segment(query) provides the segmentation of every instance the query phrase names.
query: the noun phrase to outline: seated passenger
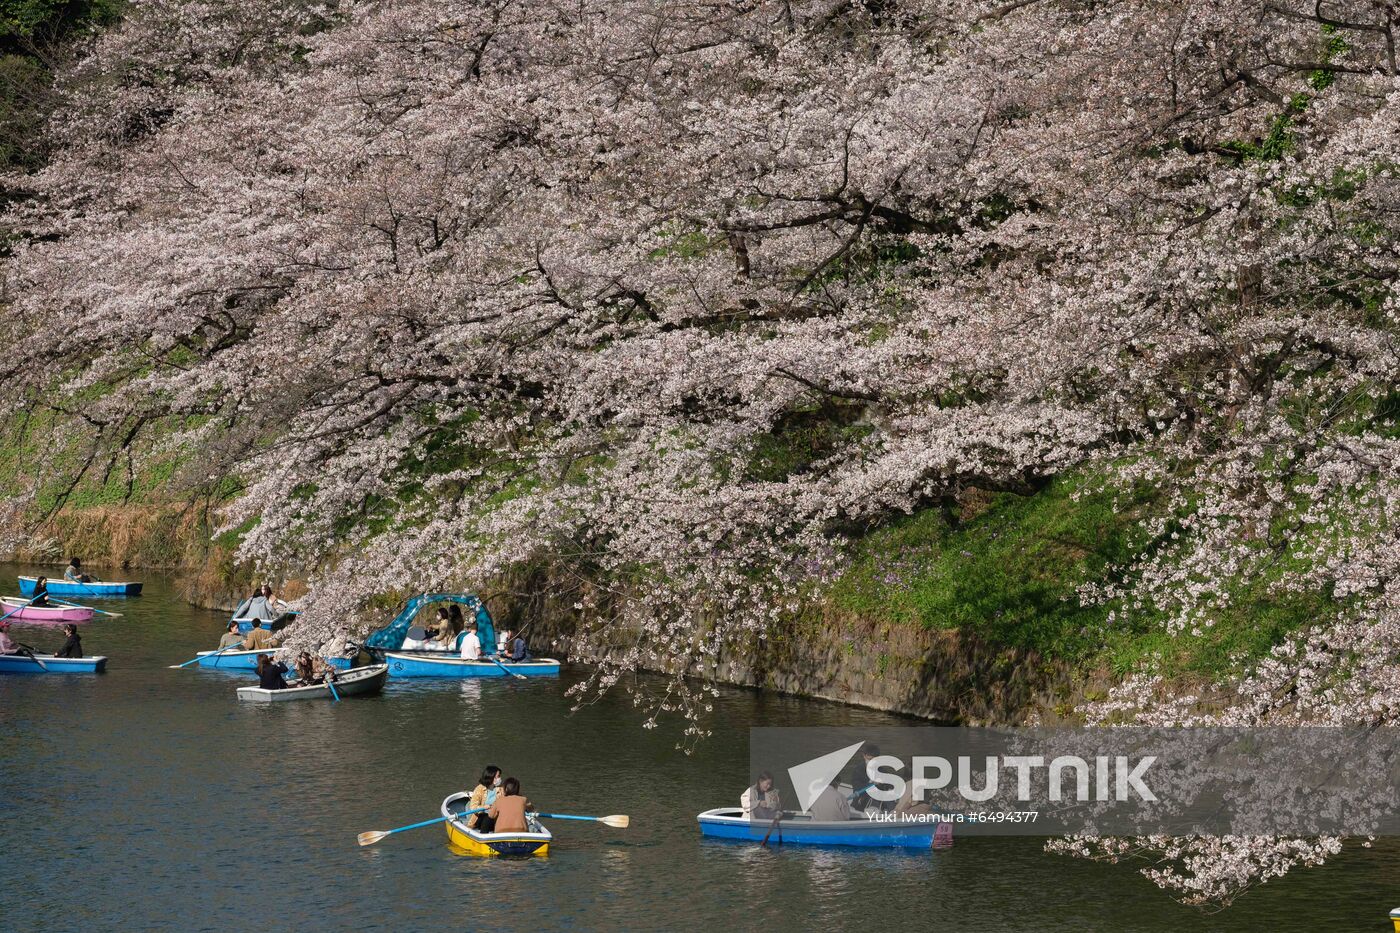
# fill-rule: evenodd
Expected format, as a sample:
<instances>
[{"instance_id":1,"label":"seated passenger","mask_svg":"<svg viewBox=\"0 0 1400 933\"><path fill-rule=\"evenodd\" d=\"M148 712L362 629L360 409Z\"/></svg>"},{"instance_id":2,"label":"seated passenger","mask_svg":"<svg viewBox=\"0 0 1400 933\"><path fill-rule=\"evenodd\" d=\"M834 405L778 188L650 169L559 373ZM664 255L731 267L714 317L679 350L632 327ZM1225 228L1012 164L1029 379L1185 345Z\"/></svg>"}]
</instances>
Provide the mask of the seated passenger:
<instances>
[{"instance_id":1,"label":"seated passenger","mask_svg":"<svg viewBox=\"0 0 1400 933\"><path fill-rule=\"evenodd\" d=\"M271 690L285 689L287 684L283 676L289 671L284 663L274 661L270 655L263 654L257 658L257 672L259 676L261 688Z\"/></svg>"},{"instance_id":2,"label":"seated passenger","mask_svg":"<svg viewBox=\"0 0 1400 933\"><path fill-rule=\"evenodd\" d=\"M75 556L70 559L70 563L63 574L65 579L72 582L83 583L93 582L94 578L84 572L81 567L81 563L79 558Z\"/></svg>"},{"instance_id":3,"label":"seated passenger","mask_svg":"<svg viewBox=\"0 0 1400 933\"><path fill-rule=\"evenodd\" d=\"M260 651L277 646L278 638L272 632L255 623L253 627L243 639L243 647L248 650L256 650Z\"/></svg>"},{"instance_id":4,"label":"seated passenger","mask_svg":"<svg viewBox=\"0 0 1400 933\"><path fill-rule=\"evenodd\" d=\"M820 792L809 808L810 818L815 822L845 821L851 818L851 810L846 796L840 793L828 783L822 783ZM818 785L814 784L812 789L816 790Z\"/></svg>"},{"instance_id":5,"label":"seated passenger","mask_svg":"<svg viewBox=\"0 0 1400 933\"><path fill-rule=\"evenodd\" d=\"M241 620L258 620L271 622L281 618L288 610L287 605L276 598L270 585L265 584L259 588L235 610L234 618Z\"/></svg>"},{"instance_id":6,"label":"seated passenger","mask_svg":"<svg viewBox=\"0 0 1400 933\"><path fill-rule=\"evenodd\" d=\"M478 783L471 793L467 809L476 809L491 806L499 795L503 778L501 770L498 766L488 765L483 771ZM485 812L471 815L467 825L485 832L491 832L493 823Z\"/></svg>"},{"instance_id":7,"label":"seated passenger","mask_svg":"<svg viewBox=\"0 0 1400 933\"><path fill-rule=\"evenodd\" d=\"M534 809L528 799L520 795L520 782L514 776L504 780L501 794L490 807L485 815L493 821L494 827L491 831L496 833L525 832L530 831L525 812Z\"/></svg>"},{"instance_id":8,"label":"seated passenger","mask_svg":"<svg viewBox=\"0 0 1400 933\"><path fill-rule=\"evenodd\" d=\"M36 580L35 593L29 604L38 607L46 607L50 606L47 588L47 577L43 576L39 576Z\"/></svg>"},{"instance_id":9,"label":"seated passenger","mask_svg":"<svg viewBox=\"0 0 1400 933\"><path fill-rule=\"evenodd\" d=\"M218 647L221 650L238 644L244 641L244 636L240 633L237 621L229 621L226 633L221 638Z\"/></svg>"},{"instance_id":10,"label":"seated passenger","mask_svg":"<svg viewBox=\"0 0 1400 933\"><path fill-rule=\"evenodd\" d=\"M515 662L522 662L528 660L528 646L523 636L519 633L515 633L509 644L507 655L510 661Z\"/></svg>"},{"instance_id":11,"label":"seated passenger","mask_svg":"<svg viewBox=\"0 0 1400 933\"><path fill-rule=\"evenodd\" d=\"M461 639L460 657L465 660L475 661L482 659L482 646L477 634L477 626L475 622L468 622L465 635Z\"/></svg>"},{"instance_id":12,"label":"seated passenger","mask_svg":"<svg viewBox=\"0 0 1400 933\"><path fill-rule=\"evenodd\" d=\"M70 624L65 624L62 629L66 639L62 647L53 655L58 658L83 658L83 650L76 625Z\"/></svg>"},{"instance_id":13,"label":"seated passenger","mask_svg":"<svg viewBox=\"0 0 1400 933\"><path fill-rule=\"evenodd\" d=\"M779 794L774 785L773 775L767 771L762 771L756 783L745 790L741 796L741 804L746 818L757 820L770 820L776 817L781 809Z\"/></svg>"},{"instance_id":14,"label":"seated passenger","mask_svg":"<svg viewBox=\"0 0 1400 933\"><path fill-rule=\"evenodd\" d=\"M11 639L9 635L9 622L6 620L0 620L0 655L16 655L22 653L22 650L18 643Z\"/></svg>"}]
</instances>

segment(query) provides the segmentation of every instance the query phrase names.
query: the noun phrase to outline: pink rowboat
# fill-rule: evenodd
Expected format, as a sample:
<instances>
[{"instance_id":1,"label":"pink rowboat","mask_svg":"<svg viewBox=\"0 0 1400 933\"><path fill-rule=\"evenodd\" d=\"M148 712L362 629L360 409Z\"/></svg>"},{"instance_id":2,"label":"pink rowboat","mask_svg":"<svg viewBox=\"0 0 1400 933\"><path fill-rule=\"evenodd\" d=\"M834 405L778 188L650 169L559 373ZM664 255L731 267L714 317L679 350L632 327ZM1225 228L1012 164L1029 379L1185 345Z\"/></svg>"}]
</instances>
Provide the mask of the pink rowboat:
<instances>
[{"instance_id":1,"label":"pink rowboat","mask_svg":"<svg viewBox=\"0 0 1400 933\"><path fill-rule=\"evenodd\" d=\"M38 623L75 623L91 621L95 611L90 607L74 606L51 606L45 607L26 605L27 600L15 597L0 598L0 616L6 616L10 619Z\"/></svg>"}]
</instances>

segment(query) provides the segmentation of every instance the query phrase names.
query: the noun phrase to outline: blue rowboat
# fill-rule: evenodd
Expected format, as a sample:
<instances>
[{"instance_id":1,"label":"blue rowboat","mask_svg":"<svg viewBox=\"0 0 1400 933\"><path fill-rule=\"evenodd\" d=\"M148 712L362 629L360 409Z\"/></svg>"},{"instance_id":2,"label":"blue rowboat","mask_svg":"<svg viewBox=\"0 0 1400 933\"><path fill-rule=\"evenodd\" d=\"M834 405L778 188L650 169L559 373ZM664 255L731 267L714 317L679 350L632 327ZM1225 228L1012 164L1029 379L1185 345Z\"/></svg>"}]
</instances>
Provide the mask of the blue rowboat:
<instances>
[{"instance_id":1,"label":"blue rowboat","mask_svg":"<svg viewBox=\"0 0 1400 933\"><path fill-rule=\"evenodd\" d=\"M50 655L37 654L37 661L27 656L17 655L0 655L0 674L46 674L100 673L104 671L107 658L103 656L97 656L78 658L56 658Z\"/></svg>"},{"instance_id":2,"label":"blue rowboat","mask_svg":"<svg viewBox=\"0 0 1400 933\"><path fill-rule=\"evenodd\" d=\"M806 813L785 813L776 828L771 820L749 819L741 808L716 808L699 813L697 819L703 836L722 839L761 842L766 838L775 842L780 831L783 844L932 849L935 835L941 823L931 821L931 815L925 814L905 820L886 822L859 817L845 821L816 822Z\"/></svg>"},{"instance_id":3,"label":"blue rowboat","mask_svg":"<svg viewBox=\"0 0 1400 933\"><path fill-rule=\"evenodd\" d=\"M277 619L270 620L266 619L236 618L229 620L238 623L240 633L246 634L251 631L255 623L261 628L271 631L281 628L300 613L289 611Z\"/></svg>"},{"instance_id":4,"label":"blue rowboat","mask_svg":"<svg viewBox=\"0 0 1400 933\"><path fill-rule=\"evenodd\" d=\"M197 652L198 659L197 666L203 668L214 668L237 671L247 671L256 669L256 660L259 655L274 653L268 650L248 650L226 651L221 654L214 650ZM338 657L326 657L321 659L338 670L350 670L354 659Z\"/></svg>"},{"instance_id":5,"label":"blue rowboat","mask_svg":"<svg viewBox=\"0 0 1400 933\"><path fill-rule=\"evenodd\" d=\"M96 581L83 583L51 578L47 581L46 590L50 595L60 596L115 597L141 594L142 582L118 582ZM27 596L33 596L37 583L37 576L19 576L19 583L21 594Z\"/></svg>"},{"instance_id":6,"label":"blue rowboat","mask_svg":"<svg viewBox=\"0 0 1400 933\"><path fill-rule=\"evenodd\" d=\"M391 677L402 678L410 677L429 678L470 678L505 677L509 673L520 674L528 677L555 676L559 674L560 664L557 660L545 658L516 662L505 661L499 664L489 660L468 661L448 652L416 652L412 653L386 652L385 657Z\"/></svg>"}]
</instances>

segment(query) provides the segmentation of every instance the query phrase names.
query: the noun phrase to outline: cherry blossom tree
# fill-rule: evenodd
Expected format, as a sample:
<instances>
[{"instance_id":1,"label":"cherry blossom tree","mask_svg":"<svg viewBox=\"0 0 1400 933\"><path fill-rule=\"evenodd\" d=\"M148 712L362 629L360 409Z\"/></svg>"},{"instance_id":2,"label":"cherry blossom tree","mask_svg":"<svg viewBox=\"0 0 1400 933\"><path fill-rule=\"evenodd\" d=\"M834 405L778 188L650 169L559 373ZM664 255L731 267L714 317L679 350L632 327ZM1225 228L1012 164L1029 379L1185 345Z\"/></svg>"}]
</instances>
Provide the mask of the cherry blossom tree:
<instances>
[{"instance_id":1,"label":"cherry blossom tree","mask_svg":"<svg viewBox=\"0 0 1400 933\"><path fill-rule=\"evenodd\" d=\"M764 637L839 569L844 542L896 514L938 504L971 487L1031 493L1071 467L1110 487L1154 486L1166 506L1146 521L1139 558L1080 594L1189 638L1207 629L1244 580L1330 596L1340 612L1206 697L1163 696L1161 676L1144 669L1085 715L1102 722L1395 722L1400 693L1396 296L1400 95L1395 48L1400 6L1384 1L1059 2L500 0L313 2L144 0L64 77L50 165L10 180L0 403L10 412L42 404L61 412L90 469L143 440L187 453L190 485L241 484L225 515L248 559L315 577L298 638L309 644L341 636L374 593L492 579L547 564L555 581L577 581L578 651L605 688L641 665L676 674L655 711L682 710L702 735L706 692L681 679L726 646ZM1170 842L1155 880L1191 900L1220 903L1281 869L1324 859L1336 841ZM1113 857L1138 845L1100 839L1075 850Z\"/></svg>"}]
</instances>

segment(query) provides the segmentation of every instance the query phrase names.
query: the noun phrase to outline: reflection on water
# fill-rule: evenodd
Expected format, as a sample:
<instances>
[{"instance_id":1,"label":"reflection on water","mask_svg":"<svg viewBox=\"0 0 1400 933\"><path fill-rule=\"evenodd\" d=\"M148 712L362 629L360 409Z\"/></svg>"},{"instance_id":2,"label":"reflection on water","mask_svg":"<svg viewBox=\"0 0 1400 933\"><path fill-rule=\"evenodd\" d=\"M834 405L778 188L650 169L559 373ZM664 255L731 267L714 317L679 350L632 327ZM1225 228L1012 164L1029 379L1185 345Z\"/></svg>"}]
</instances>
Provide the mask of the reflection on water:
<instances>
[{"instance_id":1,"label":"reflection on water","mask_svg":"<svg viewBox=\"0 0 1400 933\"><path fill-rule=\"evenodd\" d=\"M1175 904L1133 870L1045 855L1037 839L959 839L951 850L868 852L700 840L693 816L704 808L735 803L748 780L747 729L750 725L887 724L898 720L885 714L727 689L716 702L714 737L688 757L673 751L680 729L643 730L639 712L623 696L607 697L572 714L563 690L575 680L391 681L383 696L288 704L239 704L233 692L249 675L165 668L217 643L220 616L180 604L167 581L155 578L142 597L115 602L125 619L96 621L82 631L87 651L111 656L109 673L100 677L0 677L0 844L6 875L0 887L0 928L5 930L280 929L296 926L354 930L695 928L772 929L930 927L986 931L1386 929L1386 911L1400 904L1400 848L1392 839L1259 888L1223 914L1209 916ZM441 825L398 834L367 848L356 846L356 833L432 819L449 792L470 787L487 762L521 778L525 793L543 810L583 814L628 813L631 829L556 820L548 859L506 860L465 857L450 851ZM45 633L26 627L19 639L46 648ZM0 591L13 589L14 568L0 567Z\"/></svg>"}]
</instances>

